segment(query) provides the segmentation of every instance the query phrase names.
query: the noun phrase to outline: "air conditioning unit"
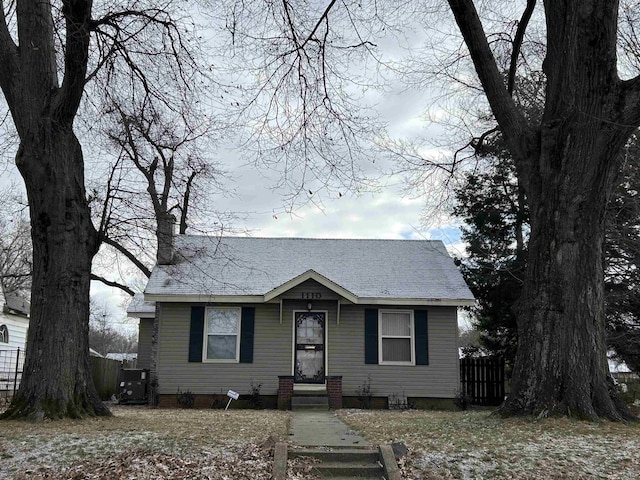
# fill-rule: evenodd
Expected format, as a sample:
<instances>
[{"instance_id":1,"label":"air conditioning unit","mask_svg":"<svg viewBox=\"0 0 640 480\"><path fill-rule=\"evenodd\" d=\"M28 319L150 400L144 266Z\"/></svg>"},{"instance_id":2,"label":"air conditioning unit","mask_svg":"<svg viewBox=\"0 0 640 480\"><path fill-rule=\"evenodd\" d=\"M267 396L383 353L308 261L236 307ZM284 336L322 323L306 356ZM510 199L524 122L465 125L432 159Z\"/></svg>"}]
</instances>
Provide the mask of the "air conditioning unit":
<instances>
[{"instance_id":1,"label":"air conditioning unit","mask_svg":"<svg viewBox=\"0 0 640 480\"><path fill-rule=\"evenodd\" d=\"M146 404L148 400L148 389L149 369L121 369L120 374L119 389L120 387L119 400L119 404Z\"/></svg>"}]
</instances>

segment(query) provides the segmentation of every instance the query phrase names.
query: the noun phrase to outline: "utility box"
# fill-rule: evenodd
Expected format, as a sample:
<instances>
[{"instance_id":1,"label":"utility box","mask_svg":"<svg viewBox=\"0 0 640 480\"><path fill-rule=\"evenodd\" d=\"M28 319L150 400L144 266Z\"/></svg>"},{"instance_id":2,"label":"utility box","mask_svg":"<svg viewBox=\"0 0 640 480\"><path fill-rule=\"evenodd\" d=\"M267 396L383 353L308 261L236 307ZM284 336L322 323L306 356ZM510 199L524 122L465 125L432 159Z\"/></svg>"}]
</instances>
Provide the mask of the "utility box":
<instances>
[{"instance_id":1,"label":"utility box","mask_svg":"<svg viewBox=\"0 0 640 480\"><path fill-rule=\"evenodd\" d=\"M121 369L120 373L119 390L119 404L146 404L148 401L148 389L149 369Z\"/></svg>"}]
</instances>

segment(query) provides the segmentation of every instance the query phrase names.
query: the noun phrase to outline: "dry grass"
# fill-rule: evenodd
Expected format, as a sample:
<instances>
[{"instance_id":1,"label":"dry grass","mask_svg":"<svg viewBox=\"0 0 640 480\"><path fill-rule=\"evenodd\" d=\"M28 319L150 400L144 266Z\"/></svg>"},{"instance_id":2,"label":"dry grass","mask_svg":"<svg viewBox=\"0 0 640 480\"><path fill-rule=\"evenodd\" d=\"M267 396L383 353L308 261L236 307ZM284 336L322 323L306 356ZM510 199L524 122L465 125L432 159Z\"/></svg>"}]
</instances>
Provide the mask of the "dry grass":
<instances>
[{"instance_id":1,"label":"dry grass","mask_svg":"<svg viewBox=\"0 0 640 480\"><path fill-rule=\"evenodd\" d=\"M640 478L640 424L628 425L608 422L591 423L561 419L534 420L530 419L501 419L490 416L488 412L363 411L343 410L338 414L346 423L374 443L404 442L410 451L403 465L403 473L407 479L631 479Z\"/></svg>"},{"instance_id":2,"label":"dry grass","mask_svg":"<svg viewBox=\"0 0 640 480\"><path fill-rule=\"evenodd\" d=\"M287 413L274 411L232 410L227 412L219 410L170 410L141 407L112 407L113 417L36 423L0 421L0 478L100 479L125 478L145 479L168 478L269 478L271 471L271 459L268 452L264 452L257 447L270 435L280 438L286 438L289 418ZM240 466L243 474L231 474L232 470ZM192 472L184 477L184 471Z\"/></svg>"},{"instance_id":3,"label":"dry grass","mask_svg":"<svg viewBox=\"0 0 640 480\"><path fill-rule=\"evenodd\" d=\"M113 407L114 417L89 419L81 421L67 420L34 424L22 422L0 422L0 478L31 479L107 480L120 478L135 479L269 479L271 474L271 453L258 447L269 435L286 439L289 413L274 411L233 410L167 410L142 407ZM493 418L486 412L451 412L342 410L337 413L343 420L373 443L403 442L411 449L402 466L406 479L640 479L640 424L590 423L559 419L534 420Z\"/></svg>"}]
</instances>

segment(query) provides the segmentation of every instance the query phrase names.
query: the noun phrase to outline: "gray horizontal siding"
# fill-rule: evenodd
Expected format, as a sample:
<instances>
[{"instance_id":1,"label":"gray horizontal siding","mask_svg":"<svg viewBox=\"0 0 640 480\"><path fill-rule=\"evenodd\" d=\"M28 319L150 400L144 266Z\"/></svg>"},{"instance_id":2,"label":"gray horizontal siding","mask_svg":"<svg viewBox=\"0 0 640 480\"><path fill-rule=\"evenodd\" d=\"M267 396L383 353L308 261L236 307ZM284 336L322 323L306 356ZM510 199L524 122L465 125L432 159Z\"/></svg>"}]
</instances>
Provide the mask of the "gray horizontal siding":
<instances>
[{"instance_id":1,"label":"gray horizontal siding","mask_svg":"<svg viewBox=\"0 0 640 480\"><path fill-rule=\"evenodd\" d=\"M279 304L251 305L256 307L253 364L191 363L187 362L191 304L164 304L160 321L158 372L160 394L175 394L179 388L201 394L224 393L230 388L240 393L249 393L250 381L262 384L261 394L273 395L277 393L278 375L292 375L292 359L293 311L307 309L307 300L290 301L284 300L281 325ZM313 310L327 311L327 375L341 375L343 379L343 392L345 396L354 396L370 375L373 396L387 396L393 394L421 397L453 398L459 383L459 369L457 343L457 315L455 307L428 307L429 365L411 366L366 365L364 361L364 306L342 305L339 324L337 324L337 301L313 300Z\"/></svg>"},{"instance_id":2,"label":"gray horizontal siding","mask_svg":"<svg viewBox=\"0 0 640 480\"><path fill-rule=\"evenodd\" d=\"M253 363L188 363L189 332L191 308L191 304L163 304L159 327L158 374L160 394L172 394L177 392L178 388L200 394L226 393L230 389L243 394L250 393L250 381L262 384L261 393L265 395L277 395L278 375L291 375L291 320L279 324L279 304L247 305L256 308L255 321Z\"/></svg>"},{"instance_id":3,"label":"gray horizontal siding","mask_svg":"<svg viewBox=\"0 0 640 480\"><path fill-rule=\"evenodd\" d=\"M443 398L454 398L459 382L459 365L457 343L457 310L451 307L427 307L428 318L429 365L402 366L364 364L364 314L365 306L343 306L341 308L340 325L329 328L329 375L343 375L343 395L348 396L356 395L356 390L365 383L370 375L371 381L371 388L373 396L386 396L394 394L404 394L408 396Z\"/></svg>"},{"instance_id":4,"label":"gray horizontal siding","mask_svg":"<svg viewBox=\"0 0 640 480\"><path fill-rule=\"evenodd\" d=\"M154 319L146 318L141 318L139 322L138 347L137 368L145 369L149 369L151 364L151 349Z\"/></svg>"}]
</instances>

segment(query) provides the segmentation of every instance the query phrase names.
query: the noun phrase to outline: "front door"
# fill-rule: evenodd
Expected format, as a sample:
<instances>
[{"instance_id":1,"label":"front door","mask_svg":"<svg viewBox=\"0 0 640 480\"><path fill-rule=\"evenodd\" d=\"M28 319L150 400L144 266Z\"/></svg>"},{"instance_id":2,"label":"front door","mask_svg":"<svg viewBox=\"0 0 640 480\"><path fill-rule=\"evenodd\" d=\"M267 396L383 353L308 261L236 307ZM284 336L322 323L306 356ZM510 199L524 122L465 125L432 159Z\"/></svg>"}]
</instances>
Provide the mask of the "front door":
<instances>
[{"instance_id":1,"label":"front door","mask_svg":"<svg viewBox=\"0 0 640 480\"><path fill-rule=\"evenodd\" d=\"M297 383L325 383L325 326L326 316L325 312L295 312L295 358L294 381Z\"/></svg>"}]
</instances>

